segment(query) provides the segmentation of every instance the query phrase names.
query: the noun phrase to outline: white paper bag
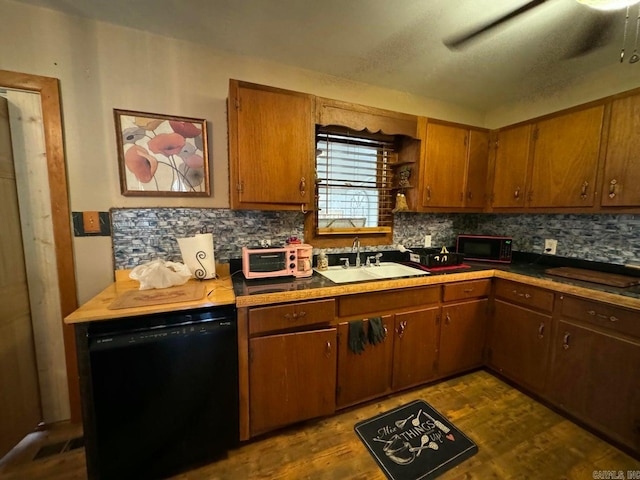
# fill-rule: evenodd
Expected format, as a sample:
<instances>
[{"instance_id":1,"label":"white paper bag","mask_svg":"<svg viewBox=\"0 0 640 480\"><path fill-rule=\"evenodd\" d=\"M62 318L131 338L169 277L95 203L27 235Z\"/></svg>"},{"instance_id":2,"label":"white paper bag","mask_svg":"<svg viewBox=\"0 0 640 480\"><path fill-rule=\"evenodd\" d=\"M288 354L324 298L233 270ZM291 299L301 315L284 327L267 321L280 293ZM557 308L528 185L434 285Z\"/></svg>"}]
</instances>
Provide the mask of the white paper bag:
<instances>
[{"instance_id":1,"label":"white paper bag","mask_svg":"<svg viewBox=\"0 0 640 480\"><path fill-rule=\"evenodd\" d=\"M198 234L193 237L179 238L177 239L184 263L190 270L194 278L199 279L210 279L216 277L213 238L212 233L206 234Z\"/></svg>"}]
</instances>

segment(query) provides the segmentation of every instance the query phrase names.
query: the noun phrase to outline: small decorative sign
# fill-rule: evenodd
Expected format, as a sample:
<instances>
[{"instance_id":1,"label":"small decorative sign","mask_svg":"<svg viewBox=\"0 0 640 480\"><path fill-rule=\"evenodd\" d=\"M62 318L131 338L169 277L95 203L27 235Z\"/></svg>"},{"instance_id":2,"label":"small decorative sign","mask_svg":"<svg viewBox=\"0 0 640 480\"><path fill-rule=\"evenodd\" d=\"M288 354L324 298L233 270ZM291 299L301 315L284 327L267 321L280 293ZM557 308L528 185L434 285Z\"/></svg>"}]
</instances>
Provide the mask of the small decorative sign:
<instances>
[{"instance_id":1,"label":"small decorative sign","mask_svg":"<svg viewBox=\"0 0 640 480\"><path fill-rule=\"evenodd\" d=\"M210 196L206 120L114 109L121 188L122 194L127 196Z\"/></svg>"}]
</instances>

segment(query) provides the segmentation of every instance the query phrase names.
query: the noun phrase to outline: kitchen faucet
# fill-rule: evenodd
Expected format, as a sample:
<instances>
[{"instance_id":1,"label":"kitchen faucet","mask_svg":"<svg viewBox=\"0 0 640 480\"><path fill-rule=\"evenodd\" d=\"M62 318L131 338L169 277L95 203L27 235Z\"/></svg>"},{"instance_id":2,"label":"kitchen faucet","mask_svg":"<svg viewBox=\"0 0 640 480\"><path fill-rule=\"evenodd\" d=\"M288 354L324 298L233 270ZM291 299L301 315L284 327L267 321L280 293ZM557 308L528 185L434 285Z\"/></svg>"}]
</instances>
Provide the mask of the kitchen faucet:
<instances>
[{"instance_id":1,"label":"kitchen faucet","mask_svg":"<svg viewBox=\"0 0 640 480\"><path fill-rule=\"evenodd\" d=\"M353 241L352 247L352 251L356 251L355 265L357 269L361 266L360 251L360 241L357 235Z\"/></svg>"}]
</instances>

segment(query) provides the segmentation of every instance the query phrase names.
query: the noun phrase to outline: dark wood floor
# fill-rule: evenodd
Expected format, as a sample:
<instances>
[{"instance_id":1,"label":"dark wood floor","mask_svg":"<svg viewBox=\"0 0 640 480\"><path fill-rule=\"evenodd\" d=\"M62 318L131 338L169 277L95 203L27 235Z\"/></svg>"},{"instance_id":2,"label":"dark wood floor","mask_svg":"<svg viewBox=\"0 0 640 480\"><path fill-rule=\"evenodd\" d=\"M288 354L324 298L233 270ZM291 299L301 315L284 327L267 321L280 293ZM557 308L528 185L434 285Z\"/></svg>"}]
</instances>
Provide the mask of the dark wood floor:
<instances>
[{"instance_id":1,"label":"dark wood floor","mask_svg":"<svg viewBox=\"0 0 640 480\"><path fill-rule=\"evenodd\" d=\"M228 458L172 478L185 480L208 479L350 479L354 480L385 479L384 475L353 431L353 426L356 422L416 399L424 399L448 418L479 445L479 452L461 465L443 475L441 479L593 479L595 471L640 471L640 461L636 460L484 371L474 373L408 392L345 411L329 418L311 421L247 443L229 453ZM50 431L36 434L0 462L0 479L86 479L84 453L82 448L36 460L30 460L41 445L78 436L78 426L60 425Z\"/></svg>"}]
</instances>

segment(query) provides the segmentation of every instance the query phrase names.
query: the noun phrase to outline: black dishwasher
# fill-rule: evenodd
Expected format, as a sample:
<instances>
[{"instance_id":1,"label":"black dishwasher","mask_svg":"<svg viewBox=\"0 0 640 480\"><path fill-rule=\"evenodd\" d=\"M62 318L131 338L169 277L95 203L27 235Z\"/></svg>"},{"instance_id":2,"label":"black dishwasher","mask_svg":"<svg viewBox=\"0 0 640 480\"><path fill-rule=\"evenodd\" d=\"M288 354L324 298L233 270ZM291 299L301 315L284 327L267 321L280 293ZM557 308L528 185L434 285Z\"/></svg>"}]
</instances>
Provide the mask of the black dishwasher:
<instances>
[{"instance_id":1,"label":"black dishwasher","mask_svg":"<svg viewBox=\"0 0 640 480\"><path fill-rule=\"evenodd\" d=\"M188 311L183 313L160 314L94 323L85 330L88 350L90 401L93 407L84 413L87 470L90 478L109 479L123 478L152 479L162 478L217 459L238 444L239 431L238 414L238 363L236 310L233 306Z\"/></svg>"}]
</instances>

